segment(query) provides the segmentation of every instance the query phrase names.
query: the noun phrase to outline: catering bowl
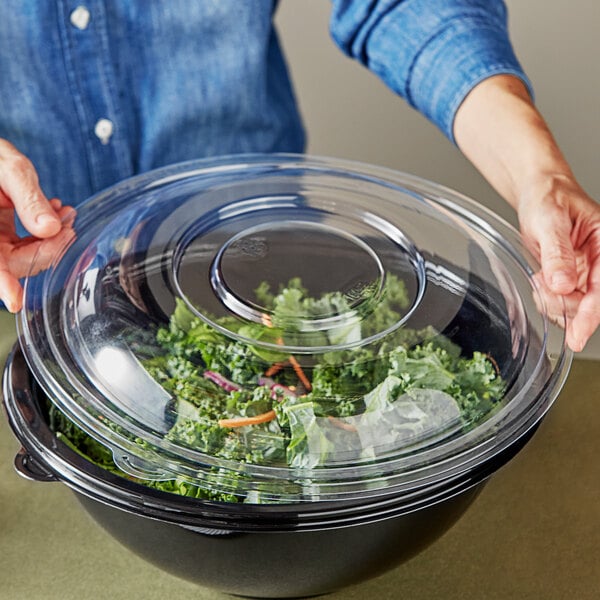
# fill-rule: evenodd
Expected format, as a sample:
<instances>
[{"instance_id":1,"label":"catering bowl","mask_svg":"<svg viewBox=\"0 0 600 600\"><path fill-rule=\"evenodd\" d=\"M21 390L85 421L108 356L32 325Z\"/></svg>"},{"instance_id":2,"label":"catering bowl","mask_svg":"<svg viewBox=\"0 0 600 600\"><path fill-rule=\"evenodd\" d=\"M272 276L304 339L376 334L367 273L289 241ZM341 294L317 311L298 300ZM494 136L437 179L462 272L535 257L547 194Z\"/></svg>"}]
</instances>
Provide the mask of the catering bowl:
<instances>
[{"instance_id":1,"label":"catering bowl","mask_svg":"<svg viewBox=\"0 0 600 600\"><path fill-rule=\"evenodd\" d=\"M463 514L492 475L526 445L563 386L572 359L564 340L564 317L538 275L539 267L512 227L481 206L456 192L405 174L354 163L295 155L249 155L174 165L127 180L95 196L79 207L74 236L50 261L50 267L37 275L35 262L25 287L24 308L18 319L19 340L4 369L3 396L9 423L23 447L15 462L18 472L33 480L65 482L96 521L127 547L173 574L236 595L259 597L303 597L326 593L382 573L413 556L445 532ZM268 389L272 406L266 423L228 415L210 430L230 446L205 445L205 438L182 435L205 418L174 383L167 385L153 365L171 360L157 341L168 336L179 357L191 350L180 343L189 330L242 355L251 375L217 374L204 355L194 363L191 376L216 386L213 398L231 398L250 385ZM316 376L323 364L351 371L359 351L370 371L329 395L305 382L297 370ZM54 425L56 412L111 454L115 469L101 468ZM303 277L292 295L298 300L283 312L275 295L252 296L255 289L269 285L284 296L293 277ZM403 300L391 305L389 283L401 281ZM364 383L383 364L387 370L373 390ZM169 493L161 482L177 482L188 495ZM283 371L282 384L265 375L272 365ZM443 359L473 371L449 373ZM461 381L468 387L459 401L450 397ZM347 401L357 409L338 415L336 406ZM490 388L468 388L470 379L489 382ZM430 363L420 370L419 355ZM316 300L301 295L305 286Z\"/></svg>"},{"instance_id":2,"label":"catering bowl","mask_svg":"<svg viewBox=\"0 0 600 600\"><path fill-rule=\"evenodd\" d=\"M11 426L23 447L15 459L15 467L22 476L37 482L62 482L71 488L86 511L117 540L143 558L172 574L208 587L241 596L272 598L305 597L323 594L375 577L401 564L431 544L452 526L475 500L490 476L515 455L533 435L535 427L499 454L449 486L421 491L406 497L393 495L354 506L349 503L311 506L305 503L293 505L231 505L201 501L159 491L115 475L95 465L59 440L48 426L45 396L31 374L17 345L8 359L4 374L4 400Z\"/></svg>"}]
</instances>

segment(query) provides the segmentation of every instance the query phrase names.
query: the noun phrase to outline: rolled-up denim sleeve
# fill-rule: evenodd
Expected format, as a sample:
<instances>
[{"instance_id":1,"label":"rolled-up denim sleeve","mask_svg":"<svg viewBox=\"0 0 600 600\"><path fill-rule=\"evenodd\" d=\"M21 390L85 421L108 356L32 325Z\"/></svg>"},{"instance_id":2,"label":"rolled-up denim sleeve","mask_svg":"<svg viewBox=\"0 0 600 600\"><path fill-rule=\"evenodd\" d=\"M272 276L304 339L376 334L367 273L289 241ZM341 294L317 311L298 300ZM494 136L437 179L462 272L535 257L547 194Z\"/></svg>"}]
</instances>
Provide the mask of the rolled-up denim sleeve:
<instances>
[{"instance_id":1,"label":"rolled-up denim sleeve","mask_svg":"<svg viewBox=\"0 0 600 600\"><path fill-rule=\"evenodd\" d=\"M453 127L455 115L466 95L482 80L497 74L511 74L521 79L533 95L532 87L513 50L507 27L507 10L503 0L332 0L333 8L330 23L330 32L337 45L348 55L358 60L376 74L394 91L439 127L450 140L454 142Z\"/></svg>"}]
</instances>

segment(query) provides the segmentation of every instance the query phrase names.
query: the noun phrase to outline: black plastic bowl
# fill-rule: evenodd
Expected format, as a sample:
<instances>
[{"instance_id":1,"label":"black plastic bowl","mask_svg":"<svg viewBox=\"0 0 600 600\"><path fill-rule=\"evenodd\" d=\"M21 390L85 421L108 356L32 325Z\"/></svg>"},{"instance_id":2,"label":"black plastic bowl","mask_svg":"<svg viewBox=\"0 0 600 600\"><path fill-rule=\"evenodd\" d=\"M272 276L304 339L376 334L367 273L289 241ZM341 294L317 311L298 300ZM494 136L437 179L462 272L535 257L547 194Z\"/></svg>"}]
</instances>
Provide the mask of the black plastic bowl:
<instances>
[{"instance_id":1,"label":"black plastic bowl","mask_svg":"<svg viewBox=\"0 0 600 600\"><path fill-rule=\"evenodd\" d=\"M399 565L433 542L454 524L475 499L489 477L519 451L535 431L535 427L513 442L507 449L456 479L403 493L357 501L319 502L290 505L261 505L217 503L183 497L155 490L117 476L87 461L60 441L49 428L45 412L46 398L32 376L19 348L15 347L6 364L3 381L4 402L10 425L23 447L14 461L18 470L24 476L37 481L61 481L72 489L81 503L97 522L128 548L166 571L205 586L238 595L269 598L296 597L324 594L378 575ZM276 577L265 577L266 566Z\"/></svg>"}]
</instances>

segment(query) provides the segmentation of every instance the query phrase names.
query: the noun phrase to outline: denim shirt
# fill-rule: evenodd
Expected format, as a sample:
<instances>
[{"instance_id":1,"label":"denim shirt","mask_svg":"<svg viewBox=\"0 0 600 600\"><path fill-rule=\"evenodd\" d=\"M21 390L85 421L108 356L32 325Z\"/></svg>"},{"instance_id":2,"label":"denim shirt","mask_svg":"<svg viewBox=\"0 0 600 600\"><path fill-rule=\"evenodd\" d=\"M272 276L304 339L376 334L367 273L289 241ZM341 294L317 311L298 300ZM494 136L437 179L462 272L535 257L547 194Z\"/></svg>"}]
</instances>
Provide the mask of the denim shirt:
<instances>
[{"instance_id":1,"label":"denim shirt","mask_svg":"<svg viewBox=\"0 0 600 600\"><path fill-rule=\"evenodd\" d=\"M26 154L36 166L44 193L74 205L120 179L169 163L208 156L249 152L303 152L305 135L272 19L277 0L3 0L0 24L0 135ZM499 0L332 0L331 35L340 48L377 74L397 93L436 124L451 139L455 112L470 89L484 78L497 73L512 73L527 81L511 47L507 33L505 5Z\"/></svg>"}]
</instances>

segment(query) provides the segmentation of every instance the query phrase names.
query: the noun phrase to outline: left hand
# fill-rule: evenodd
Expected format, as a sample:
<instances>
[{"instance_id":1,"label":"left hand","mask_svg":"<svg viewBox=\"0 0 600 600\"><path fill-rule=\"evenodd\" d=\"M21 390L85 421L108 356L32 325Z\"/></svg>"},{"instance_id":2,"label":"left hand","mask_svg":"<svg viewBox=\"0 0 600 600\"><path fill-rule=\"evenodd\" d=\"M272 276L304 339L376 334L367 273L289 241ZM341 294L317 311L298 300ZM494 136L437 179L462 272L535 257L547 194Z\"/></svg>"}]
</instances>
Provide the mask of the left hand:
<instances>
[{"instance_id":1,"label":"left hand","mask_svg":"<svg viewBox=\"0 0 600 600\"><path fill-rule=\"evenodd\" d=\"M568 320L566 336L569 347L575 351L581 351L600 323L600 206L586 194L572 177L563 175L555 177L547 176L540 187L536 187L521 198L518 204L518 215L521 229L525 242L541 262L543 282L549 291L564 299Z\"/></svg>"},{"instance_id":2,"label":"left hand","mask_svg":"<svg viewBox=\"0 0 600 600\"><path fill-rule=\"evenodd\" d=\"M576 180L542 116L534 105L524 84L512 75L497 75L484 80L471 90L456 113L454 131L458 146L493 186L517 212L524 241L540 261L543 271L536 277L548 316L555 316L564 323L565 311L567 318L566 342L573 351L581 351L600 323L600 206L585 193Z\"/></svg>"}]
</instances>

